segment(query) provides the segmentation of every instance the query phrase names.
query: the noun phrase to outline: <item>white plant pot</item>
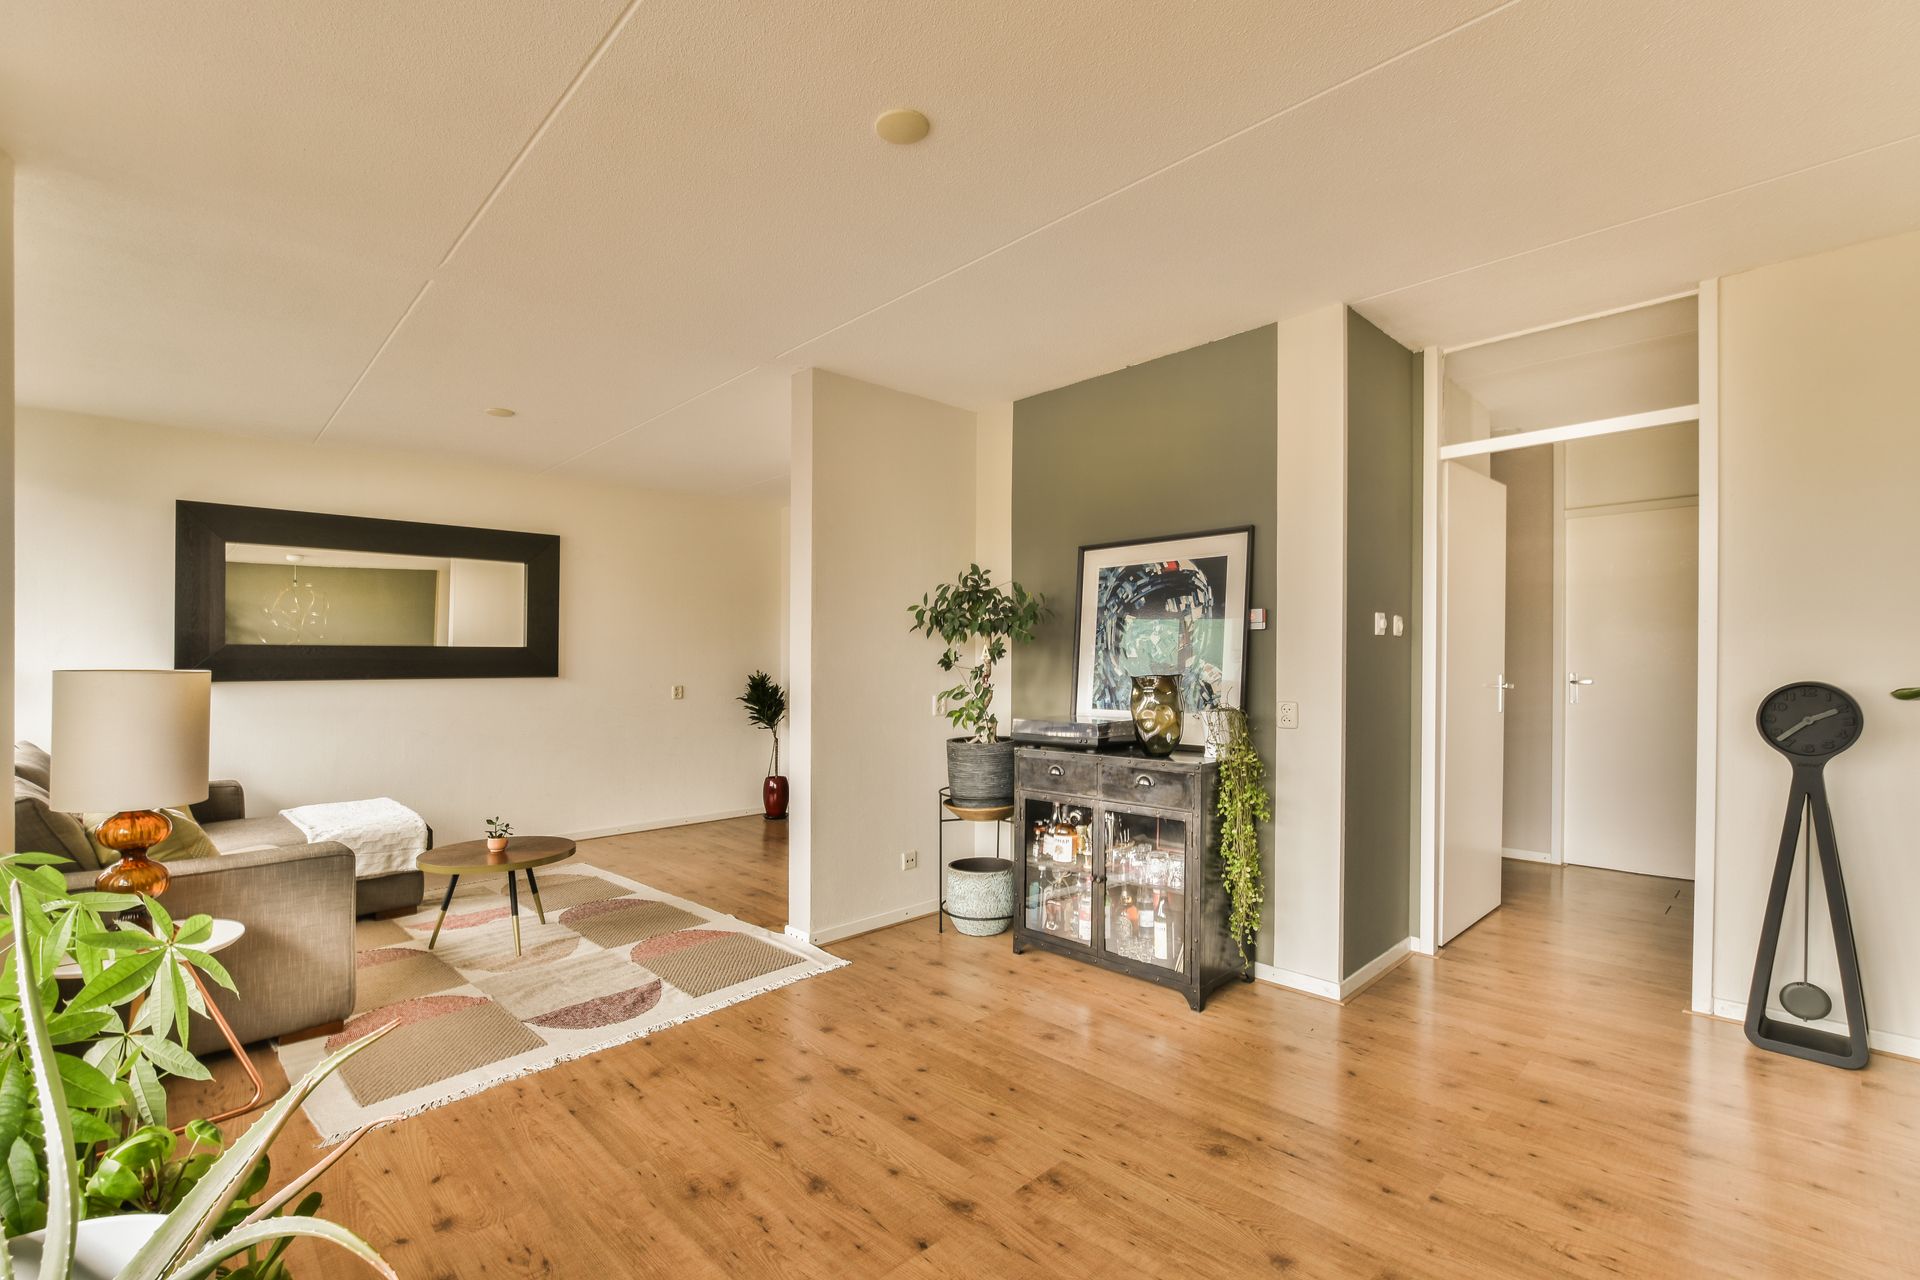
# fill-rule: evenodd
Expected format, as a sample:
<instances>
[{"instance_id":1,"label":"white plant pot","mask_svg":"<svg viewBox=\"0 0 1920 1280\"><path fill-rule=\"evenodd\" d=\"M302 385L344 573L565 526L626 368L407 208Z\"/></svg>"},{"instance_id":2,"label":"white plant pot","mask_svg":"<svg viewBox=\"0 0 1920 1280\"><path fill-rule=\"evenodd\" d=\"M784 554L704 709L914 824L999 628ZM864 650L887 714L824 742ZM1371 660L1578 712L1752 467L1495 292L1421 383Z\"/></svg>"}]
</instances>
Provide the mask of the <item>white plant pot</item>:
<instances>
[{"instance_id":1,"label":"white plant pot","mask_svg":"<svg viewBox=\"0 0 1920 1280\"><path fill-rule=\"evenodd\" d=\"M166 1216L155 1214L135 1214L87 1219L78 1224L75 1258L71 1274L73 1280L112 1280L159 1229ZM35 1232L9 1241L16 1280L38 1280L44 1232Z\"/></svg>"}]
</instances>

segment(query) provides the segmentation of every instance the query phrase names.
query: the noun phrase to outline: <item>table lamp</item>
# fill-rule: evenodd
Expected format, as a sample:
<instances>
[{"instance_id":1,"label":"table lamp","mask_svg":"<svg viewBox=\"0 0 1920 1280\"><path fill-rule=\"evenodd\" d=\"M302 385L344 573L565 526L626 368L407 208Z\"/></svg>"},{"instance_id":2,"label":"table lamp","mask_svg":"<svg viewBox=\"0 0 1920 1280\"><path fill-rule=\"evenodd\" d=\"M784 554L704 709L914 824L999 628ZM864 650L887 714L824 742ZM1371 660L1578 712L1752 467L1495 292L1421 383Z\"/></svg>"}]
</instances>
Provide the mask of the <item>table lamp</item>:
<instances>
[{"instance_id":1,"label":"table lamp","mask_svg":"<svg viewBox=\"0 0 1920 1280\"><path fill-rule=\"evenodd\" d=\"M99 872L95 887L106 892L160 896L170 880L165 865L149 860L147 851L167 838L174 824L161 807L182 807L208 798L210 672L202 671L140 670L66 670L54 672L50 807L67 813L110 812L95 834L99 844L120 854L119 861Z\"/></svg>"}]
</instances>

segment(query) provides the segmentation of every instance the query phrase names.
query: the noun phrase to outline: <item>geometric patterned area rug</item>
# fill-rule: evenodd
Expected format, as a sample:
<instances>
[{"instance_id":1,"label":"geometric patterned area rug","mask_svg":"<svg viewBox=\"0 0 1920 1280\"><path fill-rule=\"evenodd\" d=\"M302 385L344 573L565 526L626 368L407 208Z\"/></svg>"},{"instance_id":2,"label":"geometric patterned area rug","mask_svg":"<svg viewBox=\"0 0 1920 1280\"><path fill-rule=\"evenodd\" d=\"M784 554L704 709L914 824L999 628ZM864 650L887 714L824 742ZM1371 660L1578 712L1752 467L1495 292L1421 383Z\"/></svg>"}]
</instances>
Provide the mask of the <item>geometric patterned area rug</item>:
<instances>
[{"instance_id":1,"label":"geometric patterned area rug","mask_svg":"<svg viewBox=\"0 0 1920 1280\"><path fill-rule=\"evenodd\" d=\"M445 881L429 881L427 909L407 918L359 923L354 1014L339 1033L275 1047L289 1080L297 1079L326 1054L393 1020L401 1025L326 1080L303 1107L326 1145L371 1122L426 1111L521 1076L619 1044L846 964L843 959L592 866L570 861L538 874L547 923L538 922L522 876L520 912L522 955L515 957L504 876L463 878L433 951L427 951Z\"/></svg>"}]
</instances>

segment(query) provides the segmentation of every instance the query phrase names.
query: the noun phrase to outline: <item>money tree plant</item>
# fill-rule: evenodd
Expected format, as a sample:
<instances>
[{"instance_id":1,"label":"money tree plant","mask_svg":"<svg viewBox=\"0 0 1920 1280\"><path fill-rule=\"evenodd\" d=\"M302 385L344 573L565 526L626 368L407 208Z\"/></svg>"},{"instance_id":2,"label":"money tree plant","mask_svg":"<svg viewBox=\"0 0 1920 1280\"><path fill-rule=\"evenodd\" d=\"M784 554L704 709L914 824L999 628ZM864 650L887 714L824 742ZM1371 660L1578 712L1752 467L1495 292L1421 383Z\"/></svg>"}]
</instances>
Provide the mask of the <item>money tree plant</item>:
<instances>
[{"instance_id":1,"label":"money tree plant","mask_svg":"<svg viewBox=\"0 0 1920 1280\"><path fill-rule=\"evenodd\" d=\"M7 888L14 935L8 973L19 1030L19 1066L30 1095L0 1098L5 1111L23 1110L23 1132L15 1140L10 1166L23 1146L38 1157L46 1226L29 1238L16 1238L11 1227L0 1255L0 1278L11 1280L17 1263L35 1262L35 1280L204 1280L205 1276L270 1276L284 1242L306 1237L338 1245L390 1280L398 1278L368 1243L334 1222L284 1210L351 1145L351 1138L272 1197L235 1220L232 1210L246 1188L263 1177L257 1171L281 1128L328 1074L392 1029L391 1024L327 1057L257 1119L239 1139L203 1167L166 1216L156 1218L144 1245L112 1276L78 1265L74 1252L89 1197L83 1189L83 1151L95 1145L75 1124L75 1102L66 1087L73 1055L55 1051L61 1032L51 968L41 962L61 952L36 933L26 888L17 876ZM126 1171L164 1157L157 1148L137 1157L118 1147L132 1161Z\"/></svg>"}]
</instances>

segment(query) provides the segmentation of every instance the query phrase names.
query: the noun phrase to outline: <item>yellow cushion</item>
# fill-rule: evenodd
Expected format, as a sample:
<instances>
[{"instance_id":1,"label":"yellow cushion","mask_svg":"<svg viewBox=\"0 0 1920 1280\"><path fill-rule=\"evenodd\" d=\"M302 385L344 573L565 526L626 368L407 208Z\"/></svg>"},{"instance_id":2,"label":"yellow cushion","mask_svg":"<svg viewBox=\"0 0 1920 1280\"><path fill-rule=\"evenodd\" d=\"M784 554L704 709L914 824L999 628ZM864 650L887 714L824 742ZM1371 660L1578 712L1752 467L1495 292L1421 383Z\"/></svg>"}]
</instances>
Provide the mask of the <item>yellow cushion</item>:
<instances>
[{"instance_id":1,"label":"yellow cushion","mask_svg":"<svg viewBox=\"0 0 1920 1280\"><path fill-rule=\"evenodd\" d=\"M165 863L186 861L219 856L217 847L187 810L167 809L162 811L172 820L172 831L166 839L148 851L148 857L154 861ZM97 829L111 814L91 813L83 817L87 837L103 867L112 866L118 859L118 853L101 845L97 838Z\"/></svg>"}]
</instances>

